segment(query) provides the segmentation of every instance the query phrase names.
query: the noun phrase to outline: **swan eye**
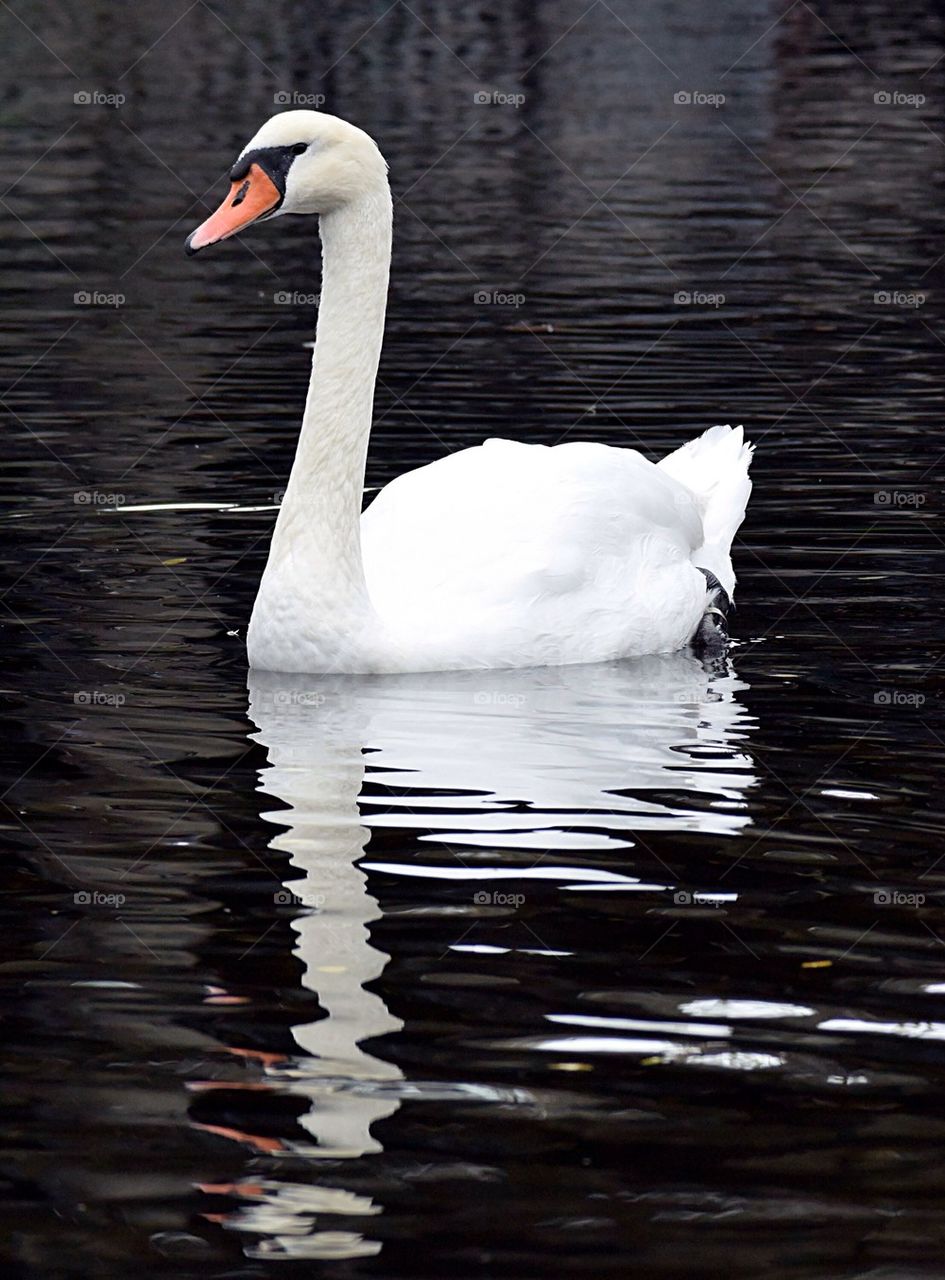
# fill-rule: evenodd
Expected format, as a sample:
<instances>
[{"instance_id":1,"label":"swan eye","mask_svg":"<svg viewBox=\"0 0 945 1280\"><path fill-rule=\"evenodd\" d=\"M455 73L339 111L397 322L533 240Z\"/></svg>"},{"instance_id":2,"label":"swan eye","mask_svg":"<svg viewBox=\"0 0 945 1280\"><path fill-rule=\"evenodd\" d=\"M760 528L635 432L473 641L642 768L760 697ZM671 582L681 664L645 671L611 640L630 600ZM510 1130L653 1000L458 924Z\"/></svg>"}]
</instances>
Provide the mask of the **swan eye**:
<instances>
[{"instance_id":1,"label":"swan eye","mask_svg":"<svg viewBox=\"0 0 945 1280\"><path fill-rule=\"evenodd\" d=\"M291 147L291 153L294 155L299 155L303 153L307 150L308 144L302 143L298 143Z\"/></svg>"}]
</instances>

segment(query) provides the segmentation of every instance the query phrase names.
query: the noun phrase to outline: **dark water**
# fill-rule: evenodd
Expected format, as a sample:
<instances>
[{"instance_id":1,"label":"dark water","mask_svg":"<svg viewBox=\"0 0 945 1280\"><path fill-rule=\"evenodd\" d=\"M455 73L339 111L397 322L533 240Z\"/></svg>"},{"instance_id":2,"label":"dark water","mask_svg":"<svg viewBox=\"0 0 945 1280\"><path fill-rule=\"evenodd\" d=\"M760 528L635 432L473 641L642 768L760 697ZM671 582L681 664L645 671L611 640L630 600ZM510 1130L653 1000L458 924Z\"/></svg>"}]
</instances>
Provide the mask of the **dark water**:
<instances>
[{"instance_id":1,"label":"dark water","mask_svg":"<svg viewBox=\"0 0 945 1280\"><path fill-rule=\"evenodd\" d=\"M945 1196L945 878L941 612L945 18L937 5L905 2L549 3L34 3L3 5L4 351L3 735L3 1247L11 1276L199 1277L941 1276ZM275 295L317 291L314 226L288 219L189 263L181 241L220 194L219 177L280 94L313 93L375 134L389 158L398 205L392 295L369 483L497 433L544 442L585 437L662 453L714 421L743 421L758 445L755 494L737 550L740 604L729 668L713 675L687 654L592 669L355 679L247 679L241 642L301 415L313 308ZM724 94L724 104L674 102L678 94Z\"/></svg>"}]
</instances>

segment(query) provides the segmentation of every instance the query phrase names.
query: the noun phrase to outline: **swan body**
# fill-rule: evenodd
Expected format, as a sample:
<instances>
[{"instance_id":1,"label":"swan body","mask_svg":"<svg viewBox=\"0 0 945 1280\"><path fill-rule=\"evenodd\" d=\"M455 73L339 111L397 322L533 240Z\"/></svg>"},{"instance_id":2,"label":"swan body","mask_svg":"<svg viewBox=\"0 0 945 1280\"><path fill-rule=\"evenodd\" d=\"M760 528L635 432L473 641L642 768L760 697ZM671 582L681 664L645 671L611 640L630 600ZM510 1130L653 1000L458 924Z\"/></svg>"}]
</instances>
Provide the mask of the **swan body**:
<instances>
[{"instance_id":1,"label":"swan body","mask_svg":"<svg viewBox=\"0 0 945 1280\"><path fill-rule=\"evenodd\" d=\"M717 426L656 464L633 450L588 443L543 446L496 439L458 452L393 480L361 516L361 500L390 264L391 202L384 161L370 137L344 121L312 111L290 111L270 119L233 166L231 197L187 240L190 253L233 234L250 222L287 213L319 213L323 254L323 283L310 385L296 454L248 631L249 665L269 671L363 673L533 666L594 662L678 650L691 640L713 598L704 569L732 596L735 583L729 549L748 502L750 450L739 427Z\"/></svg>"}]
</instances>

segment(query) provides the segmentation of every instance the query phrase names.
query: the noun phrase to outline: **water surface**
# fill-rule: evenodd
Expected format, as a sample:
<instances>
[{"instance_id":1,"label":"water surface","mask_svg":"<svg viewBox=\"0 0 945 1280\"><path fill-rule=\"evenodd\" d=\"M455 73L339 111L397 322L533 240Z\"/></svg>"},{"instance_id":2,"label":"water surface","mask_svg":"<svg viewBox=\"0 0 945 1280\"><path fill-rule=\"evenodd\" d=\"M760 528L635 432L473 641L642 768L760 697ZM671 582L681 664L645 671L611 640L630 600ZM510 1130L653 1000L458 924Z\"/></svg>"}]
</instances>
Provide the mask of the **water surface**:
<instances>
[{"instance_id":1,"label":"water surface","mask_svg":"<svg viewBox=\"0 0 945 1280\"><path fill-rule=\"evenodd\" d=\"M10 1274L62 1277L484 1276L929 1277L941 1275L945 943L941 684L944 29L938 8L920 3L522 4L60 4L15 0L1 13L8 67L0 141L6 188L2 610L6 668L2 743L4 1095L2 1204ZM598 439L660 455L713 422L742 422L758 446L754 497L736 552L740 598L730 659L707 670L689 653L581 669L377 678L246 677L242 638L295 443L319 279L314 226L291 218L188 262L182 239L220 196L222 173L265 116L308 93L371 131L389 158L396 203L395 264L368 485L495 434L528 440Z\"/></svg>"}]
</instances>

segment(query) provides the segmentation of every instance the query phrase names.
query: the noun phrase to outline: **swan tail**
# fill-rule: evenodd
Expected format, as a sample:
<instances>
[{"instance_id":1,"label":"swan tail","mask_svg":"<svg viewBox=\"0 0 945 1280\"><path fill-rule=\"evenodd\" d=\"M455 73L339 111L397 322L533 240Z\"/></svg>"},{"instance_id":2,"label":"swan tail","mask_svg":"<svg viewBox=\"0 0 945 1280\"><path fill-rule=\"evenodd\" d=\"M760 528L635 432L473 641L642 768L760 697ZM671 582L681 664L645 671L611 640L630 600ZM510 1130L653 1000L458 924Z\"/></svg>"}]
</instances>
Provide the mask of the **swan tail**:
<instances>
[{"instance_id":1,"label":"swan tail","mask_svg":"<svg viewBox=\"0 0 945 1280\"><path fill-rule=\"evenodd\" d=\"M754 447L744 441L743 428L720 425L711 428L660 461L657 466L695 495L701 509L704 542L692 552L692 563L714 575L730 599L734 595L735 576L731 561L731 546L736 532L743 521L752 486L748 472Z\"/></svg>"}]
</instances>

